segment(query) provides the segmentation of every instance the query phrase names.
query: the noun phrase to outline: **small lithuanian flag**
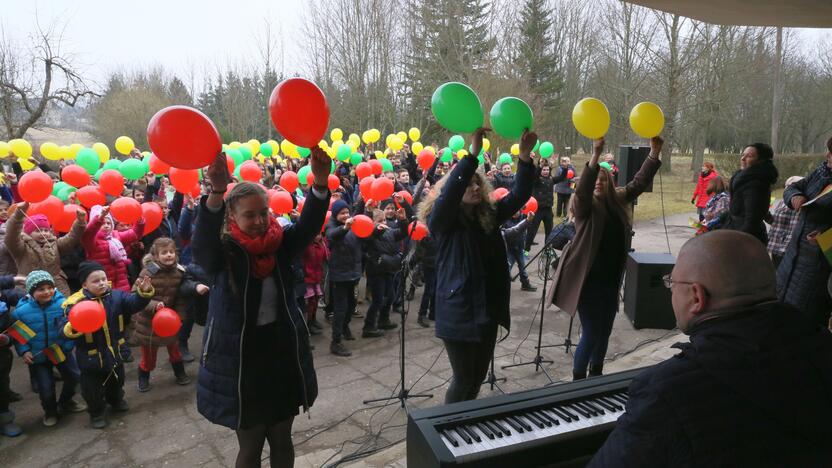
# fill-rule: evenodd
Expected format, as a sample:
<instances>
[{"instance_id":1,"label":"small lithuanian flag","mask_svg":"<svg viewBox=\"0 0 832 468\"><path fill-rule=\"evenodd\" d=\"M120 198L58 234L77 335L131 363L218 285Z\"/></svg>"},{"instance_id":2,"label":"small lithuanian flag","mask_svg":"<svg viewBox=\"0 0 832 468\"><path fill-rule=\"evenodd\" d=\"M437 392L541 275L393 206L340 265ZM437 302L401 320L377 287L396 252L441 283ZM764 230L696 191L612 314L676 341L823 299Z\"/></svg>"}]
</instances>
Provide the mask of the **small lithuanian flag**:
<instances>
[{"instance_id":1,"label":"small lithuanian flag","mask_svg":"<svg viewBox=\"0 0 832 468\"><path fill-rule=\"evenodd\" d=\"M816 239L821 249L830 265L832 265L832 227L816 237Z\"/></svg>"},{"instance_id":2,"label":"small lithuanian flag","mask_svg":"<svg viewBox=\"0 0 832 468\"><path fill-rule=\"evenodd\" d=\"M6 332L10 336L21 344L27 343L30 339L37 334L23 322L20 320L18 320L12 324Z\"/></svg>"},{"instance_id":3,"label":"small lithuanian flag","mask_svg":"<svg viewBox=\"0 0 832 468\"><path fill-rule=\"evenodd\" d=\"M43 350L43 354L54 364L56 365L66 360L66 356L58 343L54 343Z\"/></svg>"}]
</instances>

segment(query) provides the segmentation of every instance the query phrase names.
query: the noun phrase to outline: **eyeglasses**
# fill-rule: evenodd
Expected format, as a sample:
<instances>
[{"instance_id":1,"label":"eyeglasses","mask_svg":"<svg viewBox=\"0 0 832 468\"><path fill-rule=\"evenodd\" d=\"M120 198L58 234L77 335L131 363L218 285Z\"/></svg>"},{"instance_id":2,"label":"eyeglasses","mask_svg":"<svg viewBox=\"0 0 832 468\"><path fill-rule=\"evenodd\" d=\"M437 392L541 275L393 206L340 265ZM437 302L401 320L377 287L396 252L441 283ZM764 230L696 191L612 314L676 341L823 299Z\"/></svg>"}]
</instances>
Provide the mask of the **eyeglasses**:
<instances>
[{"instance_id":1,"label":"eyeglasses","mask_svg":"<svg viewBox=\"0 0 832 468\"><path fill-rule=\"evenodd\" d=\"M671 289L674 283L675 284L695 284L692 282L680 281L674 280L672 279L670 274L667 274L662 277L663 282L665 287L669 289Z\"/></svg>"}]
</instances>

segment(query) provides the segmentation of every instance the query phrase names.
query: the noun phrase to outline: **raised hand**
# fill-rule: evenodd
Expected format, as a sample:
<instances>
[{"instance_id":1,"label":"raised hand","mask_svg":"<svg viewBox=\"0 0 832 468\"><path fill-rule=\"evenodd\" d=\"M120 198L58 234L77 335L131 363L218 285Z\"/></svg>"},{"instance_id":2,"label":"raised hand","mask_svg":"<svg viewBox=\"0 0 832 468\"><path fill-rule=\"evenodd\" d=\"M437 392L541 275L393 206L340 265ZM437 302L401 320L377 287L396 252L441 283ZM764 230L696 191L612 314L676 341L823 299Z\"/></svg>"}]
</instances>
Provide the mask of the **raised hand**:
<instances>
[{"instance_id":1,"label":"raised hand","mask_svg":"<svg viewBox=\"0 0 832 468\"><path fill-rule=\"evenodd\" d=\"M471 144L472 150L471 156L475 158L480 152L483 146L483 139L486 135L492 129L482 127L476 130L473 135Z\"/></svg>"},{"instance_id":2,"label":"raised hand","mask_svg":"<svg viewBox=\"0 0 832 468\"><path fill-rule=\"evenodd\" d=\"M650 157L658 159L661 153L662 148L665 141L659 136L651 138L650 145L651 149L650 153Z\"/></svg>"},{"instance_id":3,"label":"raised hand","mask_svg":"<svg viewBox=\"0 0 832 468\"><path fill-rule=\"evenodd\" d=\"M17 205L17 209L21 211L23 214L27 213L30 206L30 203L28 202L22 202Z\"/></svg>"},{"instance_id":4,"label":"raised hand","mask_svg":"<svg viewBox=\"0 0 832 468\"><path fill-rule=\"evenodd\" d=\"M86 212L82 209L79 206L76 211L76 220L80 222L84 222L86 218Z\"/></svg>"},{"instance_id":5,"label":"raised hand","mask_svg":"<svg viewBox=\"0 0 832 468\"><path fill-rule=\"evenodd\" d=\"M150 276L145 275L139 278L136 283L138 290L143 293L147 293L152 292L153 288Z\"/></svg>"},{"instance_id":6,"label":"raised hand","mask_svg":"<svg viewBox=\"0 0 832 468\"><path fill-rule=\"evenodd\" d=\"M207 179L211 183L212 191L220 192L224 192L231 180L231 176L229 173L227 163L227 157L224 153L220 153L207 169L206 174Z\"/></svg>"},{"instance_id":7,"label":"raised hand","mask_svg":"<svg viewBox=\"0 0 832 468\"><path fill-rule=\"evenodd\" d=\"M332 161L323 149L316 145L316 146L312 148L309 158L311 168L314 178L314 185L325 190L328 189L328 177L330 172Z\"/></svg>"},{"instance_id":8,"label":"raised hand","mask_svg":"<svg viewBox=\"0 0 832 468\"><path fill-rule=\"evenodd\" d=\"M593 141L593 150L592 155L590 159L589 165L593 167L597 167L600 156L603 152L605 141L603 137Z\"/></svg>"},{"instance_id":9,"label":"raised hand","mask_svg":"<svg viewBox=\"0 0 832 468\"><path fill-rule=\"evenodd\" d=\"M165 307L165 304L162 302L158 302L155 310L157 311Z\"/></svg>"},{"instance_id":10,"label":"raised hand","mask_svg":"<svg viewBox=\"0 0 832 468\"><path fill-rule=\"evenodd\" d=\"M109 215L110 211L110 206L108 205L106 206L104 206L101 211L99 217L102 218L106 217Z\"/></svg>"},{"instance_id":11,"label":"raised hand","mask_svg":"<svg viewBox=\"0 0 832 468\"><path fill-rule=\"evenodd\" d=\"M520 140L519 147L519 159L523 160L527 162L531 161L531 153L534 147L538 141L538 136L535 132L529 131L527 128L523 133Z\"/></svg>"}]
</instances>

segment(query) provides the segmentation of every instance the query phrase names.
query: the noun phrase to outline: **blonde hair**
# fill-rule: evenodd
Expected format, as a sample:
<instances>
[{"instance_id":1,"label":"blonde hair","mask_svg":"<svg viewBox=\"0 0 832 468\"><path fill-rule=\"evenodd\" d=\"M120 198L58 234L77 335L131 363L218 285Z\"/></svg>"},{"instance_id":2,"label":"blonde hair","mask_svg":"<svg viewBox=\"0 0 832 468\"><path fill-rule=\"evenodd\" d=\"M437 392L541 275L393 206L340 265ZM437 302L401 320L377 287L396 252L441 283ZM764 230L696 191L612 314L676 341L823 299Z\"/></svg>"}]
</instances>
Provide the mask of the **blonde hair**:
<instances>
[{"instance_id":1,"label":"blonde hair","mask_svg":"<svg viewBox=\"0 0 832 468\"><path fill-rule=\"evenodd\" d=\"M481 202L477 205L469 208L469 205L462 205L462 218L463 223L477 222L485 232L489 232L496 227L496 210L493 202L491 196L493 189L490 183L484 175L479 171L473 174L472 179L479 187L482 198ZM419 205L418 216L421 222L427 224L427 220L433 209L436 199L441 192L448 181L452 171L450 171L434 184L425 200Z\"/></svg>"}]
</instances>

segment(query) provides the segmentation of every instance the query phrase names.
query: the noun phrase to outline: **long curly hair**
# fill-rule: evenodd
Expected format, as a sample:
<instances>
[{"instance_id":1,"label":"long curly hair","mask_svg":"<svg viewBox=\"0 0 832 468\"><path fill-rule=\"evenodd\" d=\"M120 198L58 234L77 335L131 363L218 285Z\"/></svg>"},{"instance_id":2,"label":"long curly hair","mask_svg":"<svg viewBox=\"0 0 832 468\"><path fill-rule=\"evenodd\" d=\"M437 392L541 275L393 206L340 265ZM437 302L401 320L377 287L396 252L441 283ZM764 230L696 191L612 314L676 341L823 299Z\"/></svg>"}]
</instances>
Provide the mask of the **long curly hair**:
<instances>
[{"instance_id":1,"label":"long curly hair","mask_svg":"<svg viewBox=\"0 0 832 468\"><path fill-rule=\"evenodd\" d=\"M473 206L461 203L462 213L461 221L467 226L474 224L478 224L485 232L489 232L496 227L496 210L491 197L493 188L485 176L479 170L472 175L472 181L478 185L482 200L479 204ZM418 213L418 217L421 222L427 224L427 219L431 213L437 198L448 181L451 172L448 172L432 187L427 197L419 206Z\"/></svg>"}]
</instances>

